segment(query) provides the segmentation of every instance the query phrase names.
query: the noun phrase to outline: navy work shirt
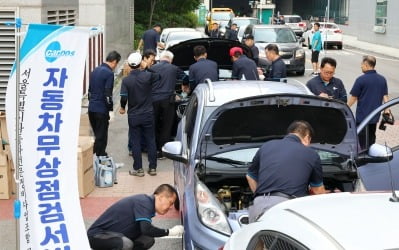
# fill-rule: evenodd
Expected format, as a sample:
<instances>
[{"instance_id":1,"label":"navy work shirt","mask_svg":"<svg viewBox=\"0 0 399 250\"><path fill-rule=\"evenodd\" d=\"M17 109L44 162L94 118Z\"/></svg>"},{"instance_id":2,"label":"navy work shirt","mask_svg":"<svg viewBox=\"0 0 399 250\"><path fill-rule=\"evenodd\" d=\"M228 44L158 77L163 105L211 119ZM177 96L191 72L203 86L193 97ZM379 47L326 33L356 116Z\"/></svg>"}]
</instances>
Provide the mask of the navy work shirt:
<instances>
[{"instance_id":1,"label":"navy work shirt","mask_svg":"<svg viewBox=\"0 0 399 250\"><path fill-rule=\"evenodd\" d=\"M257 71L257 67L254 61L250 59L246 56L245 55L241 55L237 60L233 62L232 69L232 78L241 80L244 74L245 80L259 80L259 76Z\"/></svg>"},{"instance_id":2,"label":"navy work shirt","mask_svg":"<svg viewBox=\"0 0 399 250\"><path fill-rule=\"evenodd\" d=\"M156 30L152 29L148 29L150 30L145 31L143 35L142 34L142 38L144 45L143 51L145 51L149 49L154 50L152 51L156 52L157 44L158 43L160 39L160 35L159 34Z\"/></svg>"},{"instance_id":3,"label":"navy work shirt","mask_svg":"<svg viewBox=\"0 0 399 250\"><path fill-rule=\"evenodd\" d=\"M153 84L152 91L152 102L168 99L172 95L174 95L175 89L176 84L178 80L188 81L188 76L178 67L172 64L167 61L161 60L160 62L152 66L151 70L159 74L161 78Z\"/></svg>"},{"instance_id":4,"label":"navy work shirt","mask_svg":"<svg viewBox=\"0 0 399 250\"><path fill-rule=\"evenodd\" d=\"M212 81L217 81L218 79L218 75L219 75L217 63L211 60L206 59L204 58L200 58L196 63L192 64L189 68L189 79L191 92L193 92L196 86L200 83L204 83L206 78L208 78Z\"/></svg>"},{"instance_id":5,"label":"navy work shirt","mask_svg":"<svg viewBox=\"0 0 399 250\"><path fill-rule=\"evenodd\" d=\"M273 192L281 192L290 195L300 197L308 195L308 186L317 187L323 185L323 177L321 163L319 156L313 149L305 146L301 143L300 138L293 134L289 134L282 139L269 141L263 144L254 157L251 165L248 169L248 176L257 181L257 187L255 193L259 194Z\"/></svg>"},{"instance_id":6,"label":"navy work shirt","mask_svg":"<svg viewBox=\"0 0 399 250\"><path fill-rule=\"evenodd\" d=\"M87 232L88 236L93 236L101 232L109 231L121 233L130 239L133 240L142 234L140 230L139 221L145 221L152 222L152 219L155 215L155 197L142 194L131 196L121 199L110 207L91 225Z\"/></svg>"},{"instance_id":7,"label":"navy work shirt","mask_svg":"<svg viewBox=\"0 0 399 250\"><path fill-rule=\"evenodd\" d=\"M259 62L259 50L255 45L251 47L250 48L253 56L252 60L253 59L255 62L257 66Z\"/></svg>"},{"instance_id":8,"label":"navy work shirt","mask_svg":"<svg viewBox=\"0 0 399 250\"><path fill-rule=\"evenodd\" d=\"M383 76L379 74L374 70L367 71L361 76L357 78L350 92L351 95L357 97L356 120L357 123L361 123L368 114L369 114L383 103L383 97L388 94L388 89L386 80ZM379 115L377 115L368 123L372 124L376 124L379 119Z\"/></svg>"},{"instance_id":9,"label":"navy work shirt","mask_svg":"<svg viewBox=\"0 0 399 250\"><path fill-rule=\"evenodd\" d=\"M284 62L281 57L277 57L279 58L273 61L268 75L265 80L278 80L282 78L286 78L287 76L286 70L286 66Z\"/></svg>"},{"instance_id":10,"label":"navy work shirt","mask_svg":"<svg viewBox=\"0 0 399 250\"><path fill-rule=\"evenodd\" d=\"M159 74L145 70L135 69L137 70L132 70L130 74L122 80L122 84L120 92L121 100L121 107L124 108L126 104L126 97L128 104L128 115L139 115L150 112L153 112L153 107L151 94L153 85L159 78Z\"/></svg>"},{"instance_id":11,"label":"navy work shirt","mask_svg":"<svg viewBox=\"0 0 399 250\"><path fill-rule=\"evenodd\" d=\"M226 33L226 39L237 41L238 41L238 31L236 30L229 29Z\"/></svg>"},{"instance_id":12,"label":"navy work shirt","mask_svg":"<svg viewBox=\"0 0 399 250\"><path fill-rule=\"evenodd\" d=\"M106 63L102 63L102 64L93 70L90 75L89 86L89 104L88 111L91 112L106 113L107 115L109 111L107 107L106 101L106 97L105 93L106 89L110 89L112 94L114 82L114 74L110 66Z\"/></svg>"},{"instance_id":13,"label":"navy work shirt","mask_svg":"<svg viewBox=\"0 0 399 250\"><path fill-rule=\"evenodd\" d=\"M325 83L321 78L320 76L316 76L308 81L306 85L312 93L316 95L320 95L321 93L325 93L330 97L334 99L340 100L344 102L347 102L347 93L342 81L338 78L333 77L330 81L329 83Z\"/></svg>"}]
</instances>

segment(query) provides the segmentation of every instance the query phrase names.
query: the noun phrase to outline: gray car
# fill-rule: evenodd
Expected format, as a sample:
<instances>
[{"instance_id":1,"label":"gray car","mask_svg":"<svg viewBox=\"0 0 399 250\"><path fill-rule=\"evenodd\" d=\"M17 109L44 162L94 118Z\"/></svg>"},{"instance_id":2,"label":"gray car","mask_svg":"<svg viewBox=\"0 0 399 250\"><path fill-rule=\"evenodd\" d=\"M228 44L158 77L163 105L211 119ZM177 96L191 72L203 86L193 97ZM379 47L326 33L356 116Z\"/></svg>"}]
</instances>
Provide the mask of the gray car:
<instances>
[{"instance_id":1,"label":"gray car","mask_svg":"<svg viewBox=\"0 0 399 250\"><path fill-rule=\"evenodd\" d=\"M306 120L314 127L315 133L311 146L319 153L323 166L325 188L332 190L357 191L358 179L356 166L370 161L377 162L386 161L390 155L390 149L384 146L374 155L358 152L355 120L349 107L343 102L315 96L300 82L289 79L287 83L260 81L224 81L199 84L192 95L180 123L175 141L166 143L163 148L164 155L168 158L174 160L174 180L180 199L180 212L185 230L183 241L183 249L219 249L232 233L248 222L247 210L253 199L245 177L248 166L259 147L266 141L283 137L289 124L295 120Z\"/></svg>"},{"instance_id":2,"label":"gray car","mask_svg":"<svg viewBox=\"0 0 399 250\"><path fill-rule=\"evenodd\" d=\"M292 29L285 25L261 25L263 24L255 25L251 25L246 26L243 35L243 39L249 35L252 35L254 38L255 46L257 46L259 50L259 65L267 70L271 64L271 62L267 60L265 53L265 47L271 43L276 44L279 48L280 54L286 66L287 72L292 72L298 75L304 75L305 69L305 52L302 46L303 39L296 36Z\"/></svg>"}]
</instances>

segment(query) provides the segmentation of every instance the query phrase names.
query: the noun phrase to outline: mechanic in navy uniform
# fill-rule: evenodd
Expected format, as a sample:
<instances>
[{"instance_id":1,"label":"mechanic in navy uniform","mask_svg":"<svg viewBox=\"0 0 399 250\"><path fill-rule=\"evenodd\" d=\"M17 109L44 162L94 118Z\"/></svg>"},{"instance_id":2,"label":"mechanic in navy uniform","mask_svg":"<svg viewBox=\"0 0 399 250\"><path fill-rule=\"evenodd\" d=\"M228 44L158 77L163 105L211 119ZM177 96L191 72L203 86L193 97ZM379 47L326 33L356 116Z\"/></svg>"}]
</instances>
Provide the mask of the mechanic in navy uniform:
<instances>
[{"instance_id":1,"label":"mechanic in navy uniform","mask_svg":"<svg viewBox=\"0 0 399 250\"><path fill-rule=\"evenodd\" d=\"M156 170L157 164L155 138L154 121L152 99L151 94L153 85L160 77L158 73L148 71L145 66L142 65L142 57L140 53L136 52L131 54L130 54L127 61L132 70L129 75L122 80L122 84L120 92L120 114L125 114L125 107L128 103L128 115L129 133L132 140L133 170L129 171L130 175L142 177L144 176L144 171L142 167L141 142L143 136L146 142L149 166L148 173L151 175L156 175Z\"/></svg>"},{"instance_id":2,"label":"mechanic in navy uniform","mask_svg":"<svg viewBox=\"0 0 399 250\"><path fill-rule=\"evenodd\" d=\"M217 62L207 59L207 53L206 48L202 45L198 45L193 48L194 59L197 61L189 67L189 83L191 92L193 92L196 86L200 83L204 83L208 77L211 81L217 81L219 78L219 74Z\"/></svg>"},{"instance_id":3,"label":"mechanic in navy uniform","mask_svg":"<svg viewBox=\"0 0 399 250\"><path fill-rule=\"evenodd\" d=\"M157 51L157 47L165 48L164 47L164 46L160 41L160 39L161 25L157 24L155 24L152 29L145 31L140 40L138 46L137 50L139 51L144 44L143 52L144 51L149 50L149 49L154 51L155 52Z\"/></svg>"},{"instance_id":4,"label":"mechanic in navy uniform","mask_svg":"<svg viewBox=\"0 0 399 250\"><path fill-rule=\"evenodd\" d=\"M252 59L255 61L256 65L259 65L259 50L257 46L255 46L254 39L253 35L248 35L245 37L244 44L247 46L251 49L252 55Z\"/></svg>"},{"instance_id":5,"label":"mechanic in navy uniform","mask_svg":"<svg viewBox=\"0 0 399 250\"><path fill-rule=\"evenodd\" d=\"M245 80L259 80L259 76L258 74L257 67L254 61L250 59L245 55L243 54L243 50L239 47L232 47L229 52L230 55L233 62L232 69L232 79Z\"/></svg>"},{"instance_id":6,"label":"mechanic in navy uniform","mask_svg":"<svg viewBox=\"0 0 399 250\"><path fill-rule=\"evenodd\" d=\"M322 97L335 99L340 100L347 103L347 93L343 83L339 78L334 77L336 66L337 65L336 60L330 57L325 57L321 60L320 69L320 74L309 80L306 85L310 90L314 94Z\"/></svg>"},{"instance_id":7,"label":"mechanic in navy uniform","mask_svg":"<svg viewBox=\"0 0 399 250\"><path fill-rule=\"evenodd\" d=\"M287 77L286 68L286 66L284 62L279 54L279 49L277 45L275 44L268 44L265 48L265 53L268 60L271 61L271 65L269 73L266 75L265 80L272 81L280 81L280 79L285 78Z\"/></svg>"},{"instance_id":8,"label":"mechanic in navy uniform","mask_svg":"<svg viewBox=\"0 0 399 250\"><path fill-rule=\"evenodd\" d=\"M235 23L233 23L230 28L226 31L225 38L230 40L237 41L238 41L238 35L237 24Z\"/></svg>"},{"instance_id":9,"label":"mechanic in navy uniform","mask_svg":"<svg viewBox=\"0 0 399 250\"><path fill-rule=\"evenodd\" d=\"M288 134L283 139L273 140L267 142L263 144L254 157L252 163L248 168L247 179L250 188L254 194L254 199L253 204L249 209L249 221L254 223L266 210L279 203L297 197L302 197L310 194L322 194L326 192L323 183L323 175L320 158L316 151L309 147L313 133L313 129L309 123L305 121L295 121L289 125L287 130Z\"/></svg>"},{"instance_id":10,"label":"mechanic in navy uniform","mask_svg":"<svg viewBox=\"0 0 399 250\"><path fill-rule=\"evenodd\" d=\"M167 184L162 184L156 188L153 195L140 194L127 197L120 200L108 208L90 227L87 232L88 237L91 248L95 250L134 249L150 249L155 243L154 237L173 236L181 236L184 230L182 225L177 225L169 229L164 229L156 227L152 225L152 218L155 214L164 215L174 206L178 209L177 191L171 185Z\"/></svg>"},{"instance_id":11,"label":"mechanic in navy uniform","mask_svg":"<svg viewBox=\"0 0 399 250\"><path fill-rule=\"evenodd\" d=\"M114 74L113 72L121 59L121 55L117 51L112 51L106 56L106 61L92 71L90 75L88 94L89 96L89 101L88 112L89 120L95 136L93 151L97 156L107 156L106 150L108 137L109 118L110 120L109 112L113 110L113 100L112 96L114 83Z\"/></svg>"},{"instance_id":12,"label":"mechanic in navy uniform","mask_svg":"<svg viewBox=\"0 0 399 250\"><path fill-rule=\"evenodd\" d=\"M178 67L172 64L174 56L172 52L168 51L163 51L160 55L160 62L151 67L151 70L157 73L161 76L160 80L156 81L152 88L152 98L154 110L155 133L157 152L157 159L163 159L162 152L161 150L163 145L171 139L173 125L175 118L175 95L176 83L179 81L186 81L188 84L188 76Z\"/></svg>"}]
</instances>

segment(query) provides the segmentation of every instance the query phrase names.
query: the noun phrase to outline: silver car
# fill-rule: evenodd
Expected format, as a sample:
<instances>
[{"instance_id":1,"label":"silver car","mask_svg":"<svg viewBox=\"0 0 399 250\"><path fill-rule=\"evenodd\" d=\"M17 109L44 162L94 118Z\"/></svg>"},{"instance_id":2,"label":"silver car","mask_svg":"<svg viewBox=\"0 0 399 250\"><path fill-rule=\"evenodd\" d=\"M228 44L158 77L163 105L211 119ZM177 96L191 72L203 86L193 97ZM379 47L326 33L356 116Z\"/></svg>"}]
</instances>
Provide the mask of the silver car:
<instances>
[{"instance_id":1,"label":"silver car","mask_svg":"<svg viewBox=\"0 0 399 250\"><path fill-rule=\"evenodd\" d=\"M361 158L363 164L368 161L386 161L386 157L362 157L357 147L357 136L355 120L350 109L345 103L315 96L301 83L289 79L287 83L260 81L232 81L210 82L198 85L193 93L180 122L175 141L166 143L163 148L164 155L168 158L174 160L174 181L179 195L181 216L185 228L183 248L188 249L219 249L232 233L248 222L247 209L254 199L245 178L248 166L259 147L266 141L283 137L289 124L295 120L307 120L313 127L316 133L311 145L319 153L323 166L325 187L330 190L355 191L358 183L356 160Z\"/></svg>"}]
</instances>

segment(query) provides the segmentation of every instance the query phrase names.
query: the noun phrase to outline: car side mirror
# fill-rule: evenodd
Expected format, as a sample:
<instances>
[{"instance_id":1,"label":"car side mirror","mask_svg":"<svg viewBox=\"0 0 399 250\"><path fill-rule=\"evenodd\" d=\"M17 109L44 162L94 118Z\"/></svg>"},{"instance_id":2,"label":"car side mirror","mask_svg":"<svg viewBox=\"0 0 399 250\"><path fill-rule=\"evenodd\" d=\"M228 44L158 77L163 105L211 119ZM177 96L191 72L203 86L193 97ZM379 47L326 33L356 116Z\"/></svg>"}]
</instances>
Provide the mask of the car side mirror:
<instances>
[{"instance_id":1,"label":"car side mirror","mask_svg":"<svg viewBox=\"0 0 399 250\"><path fill-rule=\"evenodd\" d=\"M182 155L182 143L179 141L174 141L164 144L164 146L162 148L162 152L165 157L172 160L184 163L188 163L188 158Z\"/></svg>"},{"instance_id":2,"label":"car side mirror","mask_svg":"<svg viewBox=\"0 0 399 250\"><path fill-rule=\"evenodd\" d=\"M387 146L378 144L374 144L372 145L371 145L367 153L358 157L357 162L361 165L367 163L377 163L386 162L392 160L393 156L393 154L391 148Z\"/></svg>"}]
</instances>

